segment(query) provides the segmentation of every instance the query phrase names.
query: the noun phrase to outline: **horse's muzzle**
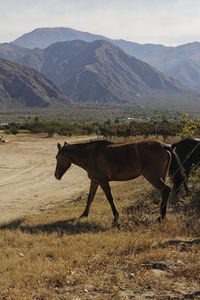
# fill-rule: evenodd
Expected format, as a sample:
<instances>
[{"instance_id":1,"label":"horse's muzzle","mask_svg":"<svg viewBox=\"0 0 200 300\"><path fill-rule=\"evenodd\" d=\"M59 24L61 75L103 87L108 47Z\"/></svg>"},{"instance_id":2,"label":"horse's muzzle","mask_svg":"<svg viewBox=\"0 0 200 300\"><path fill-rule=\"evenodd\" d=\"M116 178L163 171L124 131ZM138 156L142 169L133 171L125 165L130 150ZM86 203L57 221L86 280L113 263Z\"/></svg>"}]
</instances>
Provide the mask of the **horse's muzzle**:
<instances>
[{"instance_id":1,"label":"horse's muzzle","mask_svg":"<svg viewBox=\"0 0 200 300\"><path fill-rule=\"evenodd\" d=\"M57 180L61 180L61 176L59 176L59 175L55 173L54 175Z\"/></svg>"}]
</instances>

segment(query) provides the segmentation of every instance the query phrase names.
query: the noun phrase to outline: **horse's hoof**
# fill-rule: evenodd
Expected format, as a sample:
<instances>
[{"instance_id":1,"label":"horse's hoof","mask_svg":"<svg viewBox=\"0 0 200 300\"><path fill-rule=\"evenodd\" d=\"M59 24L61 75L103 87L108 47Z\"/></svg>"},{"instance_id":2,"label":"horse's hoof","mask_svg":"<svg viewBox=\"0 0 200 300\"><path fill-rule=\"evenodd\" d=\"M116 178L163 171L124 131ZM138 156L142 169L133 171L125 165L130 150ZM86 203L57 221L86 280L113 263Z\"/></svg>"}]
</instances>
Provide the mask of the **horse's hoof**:
<instances>
[{"instance_id":1,"label":"horse's hoof","mask_svg":"<svg viewBox=\"0 0 200 300\"><path fill-rule=\"evenodd\" d=\"M165 219L166 218L161 216L157 218L156 222L161 224L162 223L163 223Z\"/></svg>"},{"instance_id":2,"label":"horse's hoof","mask_svg":"<svg viewBox=\"0 0 200 300\"><path fill-rule=\"evenodd\" d=\"M120 223L116 220L115 219L112 223L112 227L115 228L121 229L120 228Z\"/></svg>"},{"instance_id":3,"label":"horse's hoof","mask_svg":"<svg viewBox=\"0 0 200 300\"><path fill-rule=\"evenodd\" d=\"M87 217L88 215L83 213L79 218L79 219Z\"/></svg>"},{"instance_id":4,"label":"horse's hoof","mask_svg":"<svg viewBox=\"0 0 200 300\"><path fill-rule=\"evenodd\" d=\"M157 223L161 223L162 221L161 217L158 217L156 220Z\"/></svg>"}]
</instances>

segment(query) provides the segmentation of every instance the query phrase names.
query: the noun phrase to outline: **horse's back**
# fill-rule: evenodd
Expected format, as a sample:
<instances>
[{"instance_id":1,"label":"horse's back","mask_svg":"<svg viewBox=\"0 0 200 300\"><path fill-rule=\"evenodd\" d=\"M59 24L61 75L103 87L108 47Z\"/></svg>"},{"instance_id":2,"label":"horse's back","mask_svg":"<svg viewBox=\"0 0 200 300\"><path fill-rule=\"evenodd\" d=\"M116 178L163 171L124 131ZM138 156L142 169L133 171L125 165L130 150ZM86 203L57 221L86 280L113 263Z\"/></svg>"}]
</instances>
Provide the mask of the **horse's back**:
<instances>
[{"instance_id":1,"label":"horse's back","mask_svg":"<svg viewBox=\"0 0 200 300\"><path fill-rule=\"evenodd\" d=\"M196 138L188 137L189 138L185 138L177 142L172 144L171 146L173 149L179 147L177 148L184 147L194 147L200 143L200 139Z\"/></svg>"},{"instance_id":2,"label":"horse's back","mask_svg":"<svg viewBox=\"0 0 200 300\"><path fill-rule=\"evenodd\" d=\"M194 152L198 152L200 155L200 139L196 138L193 138L189 137L191 138L186 138L178 142L171 145L172 149L176 149L175 150L179 156L184 155L186 155L192 151Z\"/></svg>"},{"instance_id":3,"label":"horse's back","mask_svg":"<svg viewBox=\"0 0 200 300\"><path fill-rule=\"evenodd\" d=\"M98 156L103 158L107 161L117 163L119 164L128 163L133 160L135 161L137 160L141 160L142 157L146 157L146 159L152 159L152 156L154 156L158 159L157 155L161 153L161 152L164 153L164 144L156 140L146 139L142 140L140 140L132 142L124 143L113 143L101 145L94 150L97 150L93 152L94 158L96 160Z\"/></svg>"}]
</instances>

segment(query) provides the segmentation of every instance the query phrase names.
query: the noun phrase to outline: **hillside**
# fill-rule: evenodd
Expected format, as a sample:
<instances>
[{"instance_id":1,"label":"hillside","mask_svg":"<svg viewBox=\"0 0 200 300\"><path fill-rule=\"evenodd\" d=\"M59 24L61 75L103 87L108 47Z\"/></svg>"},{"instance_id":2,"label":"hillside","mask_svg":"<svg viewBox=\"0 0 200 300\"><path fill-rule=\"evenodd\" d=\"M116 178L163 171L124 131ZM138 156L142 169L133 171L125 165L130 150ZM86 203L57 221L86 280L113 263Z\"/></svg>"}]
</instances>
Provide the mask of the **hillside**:
<instances>
[{"instance_id":1,"label":"hillside","mask_svg":"<svg viewBox=\"0 0 200 300\"><path fill-rule=\"evenodd\" d=\"M197 75L195 77L188 72L187 79L184 75L184 70L181 74L182 65L187 63L187 59L192 59L193 62L198 65L198 70L200 67L200 42L189 43L175 47L167 47L163 45L155 44L141 44L124 40L113 40L106 37L79 31L69 28L57 27L59 28L38 28L31 32L25 34L12 42L17 45L29 48L34 48L36 47L45 48L53 43L63 41L70 41L76 39L80 39L84 41L93 41L99 39L107 40L123 49L126 53L150 64L162 72L166 74L174 77L190 87L200 90L198 79L200 75L199 70Z\"/></svg>"},{"instance_id":2,"label":"hillside","mask_svg":"<svg viewBox=\"0 0 200 300\"><path fill-rule=\"evenodd\" d=\"M166 74L168 74L170 76L176 77L178 80L186 85L191 87L196 90L200 90L200 64L199 64L195 62L191 59L187 59L189 60L184 60L184 61L179 63L179 64L172 67L167 70L166 69Z\"/></svg>"},{"instance_id":3,"label":"hillside","mask_svg":"<svg viewBox=\"0 0 200 300\"><path fill-rule=\"evenodd\" d=\"M0 107L3 108L28 107L45 107L70 104L70 102L54 84L48 79L44 76L39 73L35 70L30 68L21 66L15 63L0 58Z\"/></svg>"},{"instance_id":4,"label":"hillside","mask_svg":"<svg viewBox=\"0 0 200 300\"><path fill-rule=\"evenodd\" d=\"M139 60L127 54L120 48L105 40L97 40L93 42L87 42L77 40L71 41L56 43L42 50L34 49L30 55L17 61L21 64L35 68L46 76L61 88L65 95L75 101L81 102L110 103L129 103L139 105L145 104L151 106L156 105L170 107L170 106L185 105L184 95L195 97L195 94L190 91L173 78L169 78L146 63ZM195 106L200 104L195 99Z\"/></svg>"},{"instance_id":5,"label":"hillside","mask_svg":"<svg viewBox=\"0 0 200 300\"><path fill-rule=\"evenodd\" d=\"M15 61L31 53L32 50L10 43L1 43L0 46L0 57L8 60Z\"/></svg>"}]
</instances>

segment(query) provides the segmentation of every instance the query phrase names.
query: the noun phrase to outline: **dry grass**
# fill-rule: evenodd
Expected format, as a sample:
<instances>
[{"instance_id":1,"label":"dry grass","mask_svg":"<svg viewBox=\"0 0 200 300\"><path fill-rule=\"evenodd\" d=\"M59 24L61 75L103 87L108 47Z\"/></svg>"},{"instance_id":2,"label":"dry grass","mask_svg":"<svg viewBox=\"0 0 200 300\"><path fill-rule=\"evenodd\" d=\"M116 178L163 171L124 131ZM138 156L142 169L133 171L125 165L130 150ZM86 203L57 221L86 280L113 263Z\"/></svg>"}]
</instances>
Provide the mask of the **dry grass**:
<instances>
[{"instance_id":1,"label":"dry grass","mask_svg":"<svg viewBox=\"0 0 200 300\"><path fill-rule=\"evenodd\" d=\"M159 224L154 221L159 216L159 194L141 178L131 182L112 184L112 189L120 215L121 228L112 228L112 213L103 193L99 191L92 206L89 218L82 221L78 219L85 206L86 195L84 194L70 203L66 203L65 207L59 207L38 216L31 216L0 225L0 244L1 248L0 259L0 299L56 299L152 299L200 299L200 241L199 234L200 230L199 189L196 182L196 189L189 198L182 198L175 205L169 204L167 218L163 224Z\"/></svg>"}]
</instances>

